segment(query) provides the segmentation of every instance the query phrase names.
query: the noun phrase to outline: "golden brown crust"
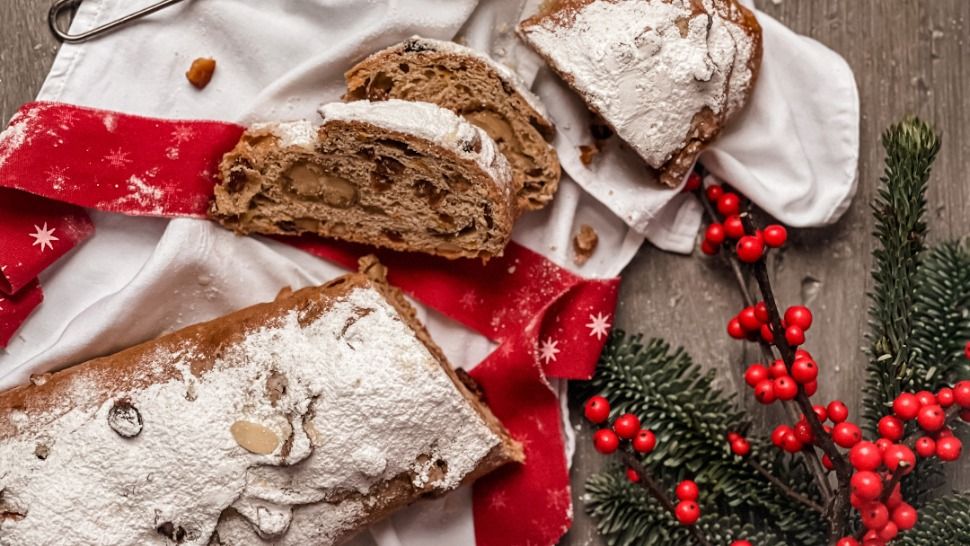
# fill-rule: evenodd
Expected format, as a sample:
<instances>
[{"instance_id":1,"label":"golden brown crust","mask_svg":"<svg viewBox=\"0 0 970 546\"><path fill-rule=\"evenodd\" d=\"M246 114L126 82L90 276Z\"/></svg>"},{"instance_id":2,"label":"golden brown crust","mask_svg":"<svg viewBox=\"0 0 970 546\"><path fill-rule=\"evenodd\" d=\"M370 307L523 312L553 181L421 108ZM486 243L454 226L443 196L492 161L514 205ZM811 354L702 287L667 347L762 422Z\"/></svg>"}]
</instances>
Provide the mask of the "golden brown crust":
<instances>
[{"instance_id":1,"label":"golden brown crust","mask_svg":"<svg viewBox=\"0 0 970 546\"><path fill-rule=\"evenodd\" d=\"M752 43L752 54L745 64L751 75L740 89L728 87L727 94L737 96L737 100L728 99L726 106L719 115L708 110L696 112L692 129L685 137L682 145L659 170L645 165L646 169L654 171L661 183L672 187L680 184L705 146L712 141L749 100L758 77L762 55L762 30L753 12L735 0L710 0L716 15L734 24L748 36ZM580 8L596 2L617 0L551 0L535 15L520 22L516 30L522 40L533 47L524 30L550 22L558 26L571 26ZM554 63L550 57L538 48L532 48L544 59L549 67L586 101L588 107L596 114L604 114L595 109L577 86L575 79L568 71ZM695 14L707 11L702 0L690 0ZM604 117L604 121L616 133L616 128ZM641 0L647 2L668 0Z\"/></svg>"}]
</instances>

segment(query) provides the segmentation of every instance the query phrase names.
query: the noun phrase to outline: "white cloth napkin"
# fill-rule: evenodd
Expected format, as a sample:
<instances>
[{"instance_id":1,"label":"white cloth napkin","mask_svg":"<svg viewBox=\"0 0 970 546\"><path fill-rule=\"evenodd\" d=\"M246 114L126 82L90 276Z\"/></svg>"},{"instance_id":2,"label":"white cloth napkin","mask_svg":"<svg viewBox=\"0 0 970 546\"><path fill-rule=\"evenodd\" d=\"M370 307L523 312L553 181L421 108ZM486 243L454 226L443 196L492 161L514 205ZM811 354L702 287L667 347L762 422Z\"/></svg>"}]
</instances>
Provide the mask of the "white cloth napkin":
<instances>
[{"instance_id":1,"label":"white cloth napkin","mask_svg":"<svg viewBox=\"0 0 970 546\"><path fill-rule=\"evenodd\" d=\"M474 48L487 49L530 81L538 74L537 90L545 98L560 131L556 143L567 174L553 203L543 211L527 214L517 223L514 239L566 267L591 277L616 276L631 259L645 236L662 248L689 253L699 224L699 204L673 190L664 190L638 179L624 159L605 154L596 170L588 171L577 161L575 147L585 142L583 108L513 36L514 24L540 0L493 0L476 5L476 0L266 0L259 2L224 0L189 0L89 43L62 46L38 98L152 116L230 120L315 118L316 105L342 95L342 72L366 54L415 34L447 40L461 34ZM274 297L281 286L303 287L333 278L341 269L283 244L259 238L241 238L202 220L133 218L93 212L97 235L41 275L47 298L0 357L0 389L23 383L29 375L108 353L169 331ZM754 102L701 160L780 219L796 226L833 222L844 208L853 189L858 130L858 103L851 73L839 57L815 42L795 35L768 17L758 16L765 28L765 59ZM439 499L421 503L397 514L358 539L360 544L391 546L474 544L469 489ZM455 366L473 366L493 348L492 342L423 307L419 314ZM84 0L71 27L75 33L114 19L154 0ZM600 237L600 248L582 269L572 264L571 237L582 223L593 225ZM214 57L219 65L210 86L199 92L186 83L183 74L195 57ZM566 426L567 450L572 451L572 431Z\"/></svg>"}]
</instances>

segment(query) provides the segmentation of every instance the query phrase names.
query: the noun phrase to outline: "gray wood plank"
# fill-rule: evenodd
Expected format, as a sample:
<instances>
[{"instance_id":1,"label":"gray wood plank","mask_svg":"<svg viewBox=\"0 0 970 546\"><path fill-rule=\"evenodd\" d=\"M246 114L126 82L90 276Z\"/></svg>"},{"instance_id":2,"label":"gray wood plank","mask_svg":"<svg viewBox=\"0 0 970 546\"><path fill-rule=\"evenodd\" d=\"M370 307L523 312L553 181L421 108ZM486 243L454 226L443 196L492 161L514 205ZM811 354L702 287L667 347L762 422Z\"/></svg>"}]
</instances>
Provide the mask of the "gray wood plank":
<instances>
[{"instance_id":1,"label":"gray wood plank","mask_svg":"<svg viewBox=\"0 0 970 546\"><path fill-rule=\"evenodd\" d=\"M763 10L795 30L818 40L844 55L855 71L862 99L862 141L859 191L854 206L836 226L794 232L790 247L771 263L781 300L788 303L799 301L806 279L818 279L817 293L811 303L818 317L808 347L823 363L820 398L842 397L857 413L865 360L862 352L871 246L869 234L872 224L867 207L880 176L882 156L877 137L886 126L907 113L915 113L935 123L944 133L944 144L930 190L932 240L970 236L970 187L965 156L968 119L966 93L970 92L970 61L966 59L970 4L964 0L775 0L758 2ZM741 304L733 283L716 261L667 254L646 246L625 273L617 324L627 330L667 338L671 343L688 346L698 363L721 370L719 385L732 391L742 386L741 369L746 360L757 358L722 335L724 319ZM0 119L7 120L21 103L31 100L45 78L57 46L45 27L49 0L3 0L0 7ZM571 545L602 544L579 500L584 479L604 462L588 445L588 430L582 429L573 471L575 524L563 543ZM954 488L970 487L970 471L951 470ZM763 412L762 408L745 399L752 411ZM774 423L780 416L766 415L765 423Z\"/></svg>"}]
</instances>

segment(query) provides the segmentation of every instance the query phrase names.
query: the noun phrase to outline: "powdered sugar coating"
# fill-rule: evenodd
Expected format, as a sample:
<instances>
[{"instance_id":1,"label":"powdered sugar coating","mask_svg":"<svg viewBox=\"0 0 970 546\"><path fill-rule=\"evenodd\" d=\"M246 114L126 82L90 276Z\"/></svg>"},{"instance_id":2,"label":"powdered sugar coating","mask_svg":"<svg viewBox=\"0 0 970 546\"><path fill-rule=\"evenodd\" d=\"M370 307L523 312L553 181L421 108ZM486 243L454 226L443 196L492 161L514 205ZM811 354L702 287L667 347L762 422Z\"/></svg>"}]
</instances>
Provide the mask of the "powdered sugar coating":
<instances>
[{"instance_id":1,"label":"powdered sugar coating","mask_svg":"<svg viewBox=\"0 0 970 546\"><path fill-rule=\"evenodd\" d=\"M306 120L298 120L287 122L268 122L256 123L250 126L249 130L253 133L265 132L274 135L278 139L280 147L299 147L312 150L317 138L317 128L310 122Z\"/></svg>"},{"instance_id":2,"label":"powdered sugar coating","mask_svg":"<svg viewBox=\"0 0 970 546\"><path fill-rule=\"evenodd\" d=\"M375 289L359 287L334 300L330 308L312 321L293 310L224 349L209 370L196 375L189 366L200 350L188 342L176 350L151 353L140 365L178 372L175 379L121 394L143 417L143 430L134 438L122 438L108 425L107 416L115 400L94 400L104 387L76 374L71 397L45 415L13 415L18 434L0 443L0 510L25 515L0 519L0 544L170 544L158 529L181 529L183 545L206 545L224 511L230 506L243 517L250 532L269 537L312 532L291 525L291 506L319 501L347 492L366 493L373 485L404 473L417 484L427 479L427 460L442 459L448 470L427 486L441 491L453 488L501 441L470 406L430 352ZM334 506L324 503L310 524L315 537L337 537L347 530L362 503ZM229 430L240 419L266 427L281 439L277 449L268 455L257 455L242 448ZM38 445L45 445L44 458L38 457Z\"/></svg>"},{"instance_id":3,"label":"powdered sugar coating","mask_svg":"<svg viewBox=\"0 0 970 546\"><path fill-rule=\"evenodd\" d=\"M651 166L659 169L683 146L693 128L695 115L706 108L718 115L740 108L753 75L747 66L754 49L752 38L734 23L719 16L711 0L703 0L704 12L697 12L693 0L595 0L557 17L547 18L534 25L521 26L520 34L553 64L616 131Z\"/></svg>"},{"instance_id":4,"label":"powdered sugar coating","mask_svg":"<svg viewBox=\"0 0 970 546\"><path fill-rule=\"evenodd\" d=\"M474 161L485 173L489 175L507 195L513 190L511 167L495 142L483 131L449 110L430 103L392 99L384 101L361 100L348 103L329 103L320 107L319 112L325 123L334 120L362 122L423 139L450 150L463 159Z\"/></svg>"}]
</instances>

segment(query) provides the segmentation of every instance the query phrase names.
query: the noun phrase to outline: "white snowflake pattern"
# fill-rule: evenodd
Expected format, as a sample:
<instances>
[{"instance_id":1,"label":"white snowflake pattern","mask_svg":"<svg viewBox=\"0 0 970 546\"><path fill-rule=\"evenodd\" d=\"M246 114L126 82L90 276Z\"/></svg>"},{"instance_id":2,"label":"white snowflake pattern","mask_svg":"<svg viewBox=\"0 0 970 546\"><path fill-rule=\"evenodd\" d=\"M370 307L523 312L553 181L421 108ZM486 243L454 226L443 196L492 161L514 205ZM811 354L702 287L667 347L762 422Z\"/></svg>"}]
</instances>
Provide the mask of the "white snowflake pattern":
<instances>
[{"instance_id":1,"label":"white snowflake pattern","mask_svg":"<svg viewBox=\"0 0 970 546\"><path fill-rule=\"evenodd\" d=\"M29 236L34 238L35 240L32 244L32 246L40 245L41 251L42 252L48 247L53 251L53 241L57 241L60 239L52 234L57 228L52 228L48 229L47 223L45 222L42 228L36 225L34 225L36 231L32 234L28 234Z\"/></svg>"},{"instance_id":2,"label":"white snowflake pattern","mask_svg":"<svg viewBox=\"0 0 970 546\"><path fill-rule=\"evenodd\" d=\"M66 167L60 166L52 166L45 171L46 180L51 187L56 190L62 190L64 185L67 181L67 171Z\"/></svg>"},{"instance_id":3,"label":"white snowflake pattern","mask_svg":"<svg viewBox=\"0 0 970 546\"><path fill-rule=\"evenodd\" d=\"M117 168L123 168L133 161L128 157L128 153L120 148L117 148L113 150L103 158L110 166Z\"/></svg>"},{"instance_id":4,"label":"white snowflake pattern","mask_svg":"<svg viewBox=\"0 0 970 546\"><path fill-rule=\"evenodd\" d=\"M468 290L460 297L459 302L463 309L469 310L473 309L477 306L478 302L478 298L473 290Z\"/></svg>"},{"instance_id":5,"label":"white snowflake pattern","mask_svg":"<svg viewBox=\"0 0 970 546\"><path fill-rule=\"evenodd\" d=\"M192 127L184 125L177 125L171 134L171 137L176 144L177 145L190 141L195 137L195 132Z\"/></svg>"},{"instance_id":6,"label":"white snowflake pattern","mask_svg":"<svg viewBox=\"0 0 970 546\"><path fill-rule=\"evenodd\" d=\"M542 341L539 348L540 358L542 360L546 363L557 360L557 355L560 351L557 346L559 341L548 338L546 340Z\"/></svg>"},{"instance_id":7,"label":"white snowflake pattern","mask_svg":"<svg viewBox=\"0 0 970 546\"><path fill-rule=\"evenodd\" d=\"M67 129L72 127L77 119L77 113L72 109L61 109L56 113L55 117L59 125L63 129Z\"/></svg>"},{"instance_id":8,"label":"white snowflake pattern","mask_svg":"<svg viewBox=\"0 0 970 546\"><path fill-rule=\"evenodd\" d=\"M491 508L496 509L505 508L507 505L506 493L499 491L492 494L490 501Z\"/></svg>"},{"instance_id":9,"label":"white snowflake pattern","mask_svg":"<svg viewBox=\"0 0 970 546\"><path fill-rule=\"evenodd\" d=\"M596 316L590 314L589 317L590 322L585 325L586 327L590 329L589 336L595 336L598 340L606 336L611 325L609 322L610 315L604 315L598 312Z\"/></svg>"}]
</instances>

